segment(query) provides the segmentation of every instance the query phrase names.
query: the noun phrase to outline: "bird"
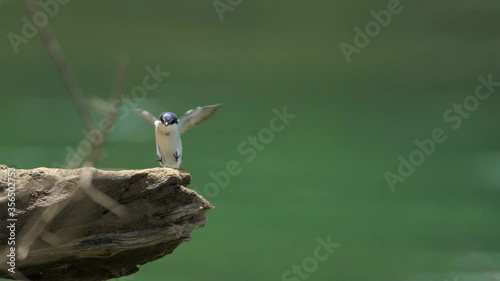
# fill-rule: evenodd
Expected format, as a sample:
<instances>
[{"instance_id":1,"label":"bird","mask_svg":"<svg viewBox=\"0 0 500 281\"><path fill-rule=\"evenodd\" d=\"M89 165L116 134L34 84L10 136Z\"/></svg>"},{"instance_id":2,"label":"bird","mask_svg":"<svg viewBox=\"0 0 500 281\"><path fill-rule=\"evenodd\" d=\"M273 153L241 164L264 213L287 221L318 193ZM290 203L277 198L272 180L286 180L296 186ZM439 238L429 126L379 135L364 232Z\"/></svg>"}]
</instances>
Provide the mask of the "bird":
<instances>
[{"instance_id":1,"label":"bird","mask_svg":"<svg viewBox=\"0 0 500 281\"><path fill-rule=\"evenodd\" d=\"M206 120L218 110L220 104L213 104L215 105L201 106L188 110L182 117L178 118L176 114L172 112L163 112L157 118L149 112L141 108L137 108L134 110L138 113L150 123L155 126L155 132L157 161L159 162L161 166L184 170L182 163L183 148L182 146L181 135L185 132Z\"/></svg>"}]
</instances>

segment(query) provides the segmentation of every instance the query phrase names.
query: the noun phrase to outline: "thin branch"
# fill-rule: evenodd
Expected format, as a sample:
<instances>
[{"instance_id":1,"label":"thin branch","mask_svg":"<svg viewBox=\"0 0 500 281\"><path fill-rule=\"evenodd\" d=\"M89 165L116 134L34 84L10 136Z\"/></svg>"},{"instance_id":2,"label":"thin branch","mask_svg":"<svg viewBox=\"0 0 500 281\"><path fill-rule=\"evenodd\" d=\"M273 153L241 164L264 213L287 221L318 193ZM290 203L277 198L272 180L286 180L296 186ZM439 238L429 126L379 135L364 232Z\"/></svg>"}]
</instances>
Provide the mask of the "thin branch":
<instances>
[{"instance_id":1,"label":"thin branch","mask_svg":"<svg viewBox=\"0 0 500 281\"><path fill-rule=\"evenodd\" d=\"M18 260L24 260L29 254L32 244L44 233L47 226L53 219L57 215L69 204L75 195L80 189L76 188L72 195L68 198L52 205L43 210L43 212L38 216L31 219L31 222L26 225L27 228L29 225L29 230L21 237L18 250Z\"/></svg>"},{"instance_id":2,"label":"thin branch","mask_svg":"<svg viewBox=\"0 0 500 281\"><path fill-rule=\"evenodd\" d=\"M98 97L94 97L89 99L89 104L92 109L100 115L104 116L108 116L111 111L113 110L113 106L107 101L106 101L103 99Z\"/></svg>"},{"instance_id":3,"label":"thin branch","mask_svg":"<svg viewBox=\"0 0 500 281\"><path fill-rule=\"evenodd\" d=\"M125 216L127 213L126 208L102 192L95 189L92 185L93 172L92 167L86 167L82 169L79 180L76 184L78 185L65 200L62 200L44 209L40 215L33 218L30 223L27 223L25 227L29 227L29 230L21 237L18 252L18 259L23 260L27 258L33 244L38 238L42 238L44 240L55 241L59 240L56 236L46 231L46 228L61 211L71 202L76 198L81 197L84 193L97 203L114 213L120 216ZM70 181L69 180L64 183L70 185Z\"/></svg>"},{"instance_id":4,"label":"thin branch","mask_svg":"<svg viewBox=\"0 0 500 281\"><path fill-rule=\"evenodd\" d=\"M118 215L123 215L127 212L121 205L103 193L95 189L91 184L92 178L92 173L87 169L83 169L78 188L74 190L69 198L53 205L44 210L38 218L34 221L32 226L21 239L22 245L19 249L19 259L23 261L29 254L31 246L39 237L50 242L55 242L58 238L45 230L47 226L72 200L83 192L97 203L108 209ZM38 27L41 39L60 75L76 109L84 124L86 131L92 131L95 127L88 111L88 106L75 76L63 52L59 42L48 24ZM119 61L113 84L113 89L112 102L114 110L110 111L107 117L112 125L114 124L117 114L122 102L128 59L122 58ZM93 166L95 162L99 159L103 149L105 141L110 130L108 129L103 131L103 141L94 148L86 166ZM40 10L34 0L24 0L25 5L31 15L33 16Z\"/></svg>"},{"instance_id":5,"label":"thin branch","mask_svg":"<svg viewBox=\"0 0 500 281\"><path fill-rule=\"evenodd\" d=\"M94 171L90 169L86 168L82 172L80 178L80 187L90 199L112 212L121 217L127 216L127 211L124 206L120 204L113 199L102 192L96 189L92 184L92 180ZM92 163L87 163L84 165L89 165Z\"/></svg>"},{"instance_id":6,"label":"thin branch","mask_svg":"<svg viewBox=\"0 0 500 281\"><path fill-rule=\"evenodd\" d=\"M58 40L50 28L49 24L47 23L44 25L38 26L38 28L41 39L47 50L60 75L76 109L78 114L81 118L87 131L93 130L94 126L92 120L89 114L88 107L85 101L81 88L78 84L77 80L66 58ZM34 0L24 0L25 5L32 17L39 11L39 7Z\"/></svg>"},{"instance_id":7,"label":"thin branch","mask_svg":"<svg viewBox=\"0 0 500 281\"><path fill-rule=\"evenodd\" d=\"M77 82L76 78L68 63L63 51L56 37L51 30L49 24L38 26L40 37L48 52L51 59L56 67L61 78L71 98L79 116L81 117L87 131L93 130L94 126L89 114L87 106L80 87ZM75 188L70 197L50 206L42 211L38 217L33 217L29 224L25 225L28 229L20 239L20 246L18 250L18 259L23 260L29 255L32 244L42 235L46 238L51 236L45 234L47 225L64 209L79 192L80 188ZM24 0L24 3L29 13L32 17L39 11L39 7L34 0Z\"/></svg>"},{"instance_id":8,"label":"thin branch","mask_svg":"<svg viewBox=\"0 0 500 281\"><path fill-rule=\"evenodd\" d=\"M116 121L118 114L120 108L123 102L125 84L127 72L128 63L129 61L128 57L122 55L118 59L118 63L115 71L114 78L112 83L112 87L111 106L108 111L104 118L108 119L107 124L112 124L102 131L103 138L101 142L94 146L88 160L93 167L100 158L105 144L110 131Z\"/></svg>"},{"instance_id":9,"label":"thin branch","mask_svg":"<svg viewBox=\"0 0 500 281\"><path fill-rule=\"evenodd\" d=\"M40 238L47 243L53 246L56 246L60 244L61 239L56 235L50 232L45 230L40 234Z\"/></svg>"},{"instance_id":10,"label":"thin branch","mask_svg":"<svg viewBox=\"0 0 500 281\"><path fill-rule=\"evenodd\" d=\"M33 219L27 224L28 230L20 239L20 246L18 250L18 257L20 261L26 259L30 252L31 247L36 240L40 238L51 244L57 242L59 238L46 230L47 227L60 212L74 199L80 197L84 193L94 201L116 214L123 217L126 213L125 208L120 204L102 192L94 188L92 184L93 172L88 168L84 168L76 187L67 198L48 207L42 211L40 215ZM56 37L52 32L48 24L46 24L38 28L43 43L46 47L50 56L60 75L78 113L82 119L86 130L90 131L96 128L90 116L81 88L78 84L75 76L70 67L59 43ZM100 158L106 138L117 117L118 110L122 104L127 64L128 66L128 59L122 56L119 60L113 83L112 104L112 108L107 117L112 125L103 131L103 141L93 148L90 160L86 162L86 167L93 166L96 161ZM24 0L25 5L31 15L33 16L40 10L34 0Z\"/></svg>"},{"instance_id":11,"label":"thin branch","mask_svg":"<svg viewBox=\"0 0 500 281\"><path fill-rule=\"evenodd\" d=\"M110 197L94 188L91 183L93 175L89 168L85 168L82 172L79 182L79 186L72 193L70 197L47 208L42 213L33 224L29 230L21 239L22 245L19 249L19 259L23 261L29 254L31 246L38 238L47 239L53 241L57 239L55 236L50 236L45 230L47 226L72 200L83 192L94 201L114 213L120 216L126 215L126 210L122 205L110 198ZM128 59L124 57L120 57L113 84L113 95L112 108L110 108L109 114L104 118L108 118L112 126L116 120L117 114L123 100L123 96L126 73L126 69L128 65ZM99 145L93 148L90 158L91 160L86 162L84 167L90 167L94 166L95 162L99 159L106 139L110 129L103 131L103 140Z\"/></svg>"}]
</instances>

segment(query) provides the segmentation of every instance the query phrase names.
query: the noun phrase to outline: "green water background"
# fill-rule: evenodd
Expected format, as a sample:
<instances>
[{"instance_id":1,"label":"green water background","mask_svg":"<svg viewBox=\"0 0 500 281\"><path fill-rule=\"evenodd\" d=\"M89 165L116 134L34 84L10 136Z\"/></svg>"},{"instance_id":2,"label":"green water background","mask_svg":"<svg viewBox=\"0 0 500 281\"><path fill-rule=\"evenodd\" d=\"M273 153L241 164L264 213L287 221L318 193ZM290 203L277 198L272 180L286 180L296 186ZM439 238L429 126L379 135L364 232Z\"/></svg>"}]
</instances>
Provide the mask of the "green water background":
<instances>
[{"instance_id":1,"label":"green water background","mask_svg":"<svg viewBox=\"0 0 500 281\"><path fill-rule=\"evenodd\" d=\"M192 232L192 241L180 245L172 255L142 266L137 274L122 280L282 280L282 274L313 254L318 236L342 244L306 280L442 280L458 276L463 280L492 280L489 274L499 269L498 191L500 175L499 121L500 88L454 131L443 119L444 112L474 93L480 75L500 81L499 2L494 0L470 1L402 1L402 12L392 17L390 24L348 63L339 48L341 42L353 44L354 26L362 27L373 18L369 11L386 9L388 1L244 1L220 21L211 1L95 1L71 0L49 21L87 97L110 97L113 74L119 54L126 54L131 58L125 92L142 83L146 66L158 66L171 74L138 105L156 114L167 110L179 113L198 105L224 103L215 117L185 135L183 160L193 179L190 187L201 191L212 180L209 173L224 170L230 160L238 161L242 169L218 195L210 200L217 208L208 213L208 225ZM15 53L7 37L10 31L20 35L25 8L19 1L6 1L0 9L0 115L1 121L0 162L20 168L51 166L54 161L64 162L67 146L75 148L82 138L82 124L39 37L32 38ZM116 123L98 168L141 169L156 166L153 131L139 117L132 115ZM442 128L449 137L392 193L384 177L385 170L396 173L400 155L407 157L416 147L413 140L429 138L434 128ZM275 109L284 109L297 116L251 161L238 152L238 145L268 126Z\"/></svg>"}]
</instances>

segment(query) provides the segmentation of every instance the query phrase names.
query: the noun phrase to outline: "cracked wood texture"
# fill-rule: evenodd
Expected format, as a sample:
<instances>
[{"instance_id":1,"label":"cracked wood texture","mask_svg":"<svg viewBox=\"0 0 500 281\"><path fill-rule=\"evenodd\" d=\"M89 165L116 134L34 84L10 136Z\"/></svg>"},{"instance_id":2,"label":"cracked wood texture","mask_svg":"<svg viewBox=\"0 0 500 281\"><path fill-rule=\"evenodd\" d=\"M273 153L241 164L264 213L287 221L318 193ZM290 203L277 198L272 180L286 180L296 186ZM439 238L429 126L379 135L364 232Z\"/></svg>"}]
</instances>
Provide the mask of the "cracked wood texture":
<instances>
[{"instance_id":1,"label":"cracked wood texture","mask_svg":"<svg viewBox=\"0 0 500 281\"><path fill-rule=\"evenodd\" d=\"M0 218L3 229L0 233L0 278L39 280L105 280L131 274L138 270L137 266L157 259L171 253L181 243L189 240L191 231L206 224L206 212L213 206L194 191L186 188L190 181L190 176L187 172L166 168L156 168L141 170L106 171L93 168L69 169L37 168L28 170L18 169L14 178L16 185L16 247L18 251L15 269L23 275L9 275L6 263L8 232L4 230L7 217L7 167L0 165ZM99 192L105 194L114 206L98 203L79 185L83 169L90 174L92 187ZM21 260L19 251L30 235L29 229L39 230L40 234L35 236L25 259ZM47 223L39 216L44 211L59 204L63 204L51 220Z\"/></svg>"}]
</instances>

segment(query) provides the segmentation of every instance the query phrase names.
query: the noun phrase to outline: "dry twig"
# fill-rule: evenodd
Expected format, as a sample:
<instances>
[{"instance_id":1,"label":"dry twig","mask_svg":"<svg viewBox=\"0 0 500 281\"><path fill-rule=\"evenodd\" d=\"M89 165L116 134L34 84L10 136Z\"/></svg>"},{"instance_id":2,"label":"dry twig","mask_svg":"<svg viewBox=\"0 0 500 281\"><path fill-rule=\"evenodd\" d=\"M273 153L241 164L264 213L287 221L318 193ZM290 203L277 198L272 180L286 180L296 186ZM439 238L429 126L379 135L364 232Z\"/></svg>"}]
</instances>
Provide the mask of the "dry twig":
<instances>
[{"instance_id":1,"label":"dry twig","mask_svg":"<svg viewBox=\"0 0 500 281\"><path fill-rule=\"evenodd\" d=\"M67 207L70 202L77 199L81 199L81 195L85 194L95 202L116 214L123 216L126 212L124 207L105 194L94 188L92 184L92 173L84 171L74 184L76 186L66 199L56 202L42 211L38 216L33 215L30 220L24 227L28 229L20 239L19 256L19 260L23 260L27 258L30 252L30 248L35 242L39 238L52 244L58 242L60 238L45 229L61 211ZM86 130L90 131L97 127L92 121L82 91L72 70L56 37L51 30L49 25L47 24L38 28L42 41L46 47L51 58L57 69L78 113L82 119ZM115 110L109 113L109 118L111 122L110 128L113 126L116 118L117 110L121 104L126 73L127 60L121 60L116 71L113 92ZM101 144L93 148L90 160L85 166L92 166L100 157L109 130L103 132L104 137ZM24 0L25 5L32 16L39 10L38 6L34 0Z\"/></svg>"},{"instance_id":2,"label":"dry twig","mask_svg":"<svg viewBox=\"0 0 500 281\"><path fill-rule=\"evenodd\" d=\"M58 40L51 30L48 22L47 24L38 27L39 33L43 43L47 49L52 60L58 71L71 98L79 116L81 117L86 130L89 131L93 129L93 124L82 91L72 70L68 63L60 44ZM40 10L35 0L24 0L24 3L30 14L33 17L36 12Z\"/></svg>"},{"instance_id":3,"label":"dry twig","mask_svg":"<svg viewBox=\"0 0 500 281\"><path fill-rule=\"evenodd\" d=\"M111 124L114 124L118 115L118 112L123 102L125 84L127 71L128 61L128 57L120 56L118 60L118 64L116 69L112 86L111 106L108 111L104 116L104 118L107 118ZM103 136L103 140L94 146L92 152L87 160L94 166L100 158L106 141L110 131L113 125L112 125L106 129L102 131Z\"/></svg>"}]
</instances>

